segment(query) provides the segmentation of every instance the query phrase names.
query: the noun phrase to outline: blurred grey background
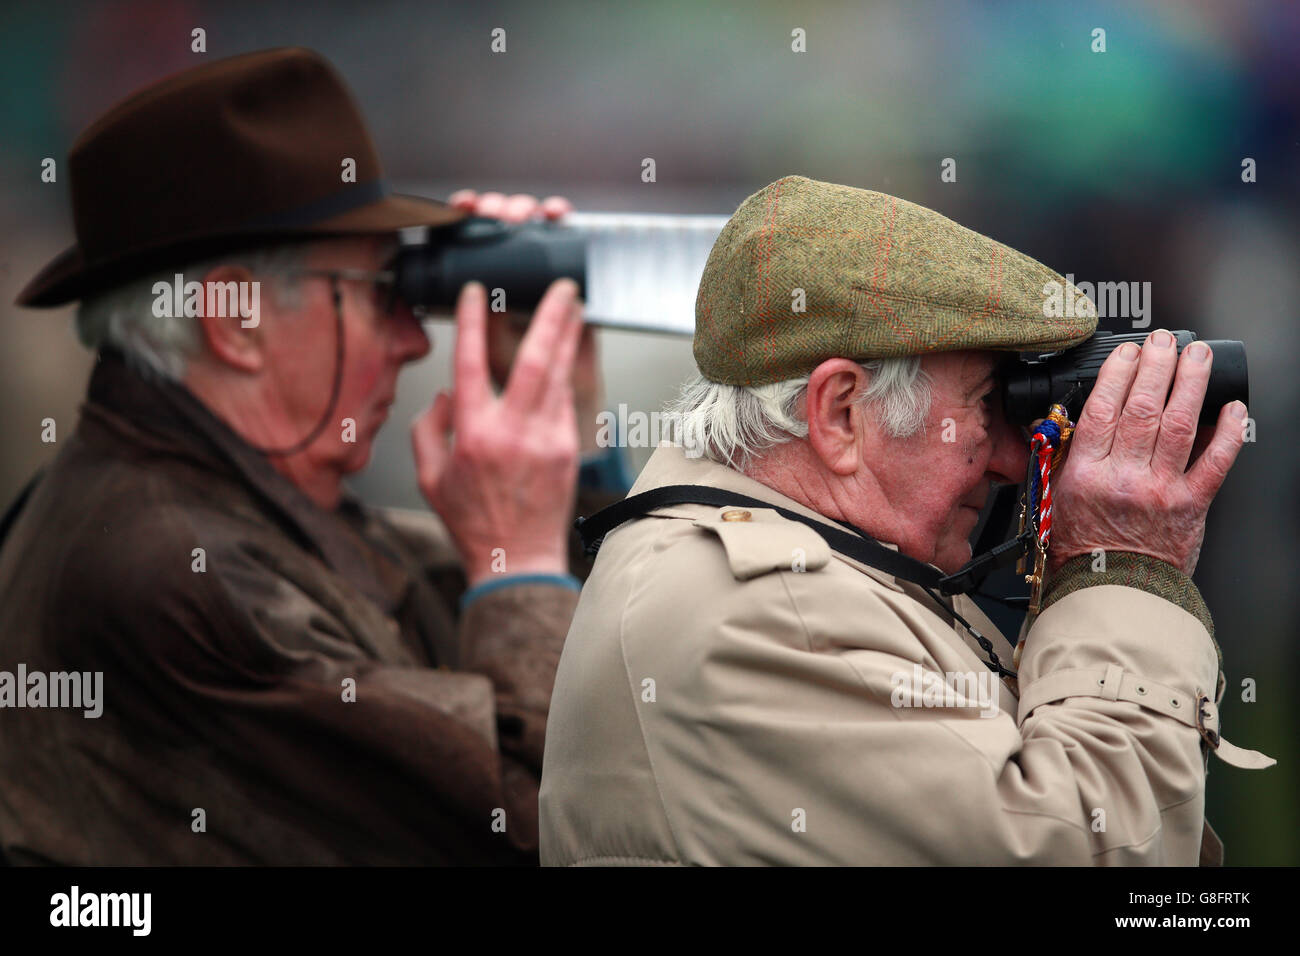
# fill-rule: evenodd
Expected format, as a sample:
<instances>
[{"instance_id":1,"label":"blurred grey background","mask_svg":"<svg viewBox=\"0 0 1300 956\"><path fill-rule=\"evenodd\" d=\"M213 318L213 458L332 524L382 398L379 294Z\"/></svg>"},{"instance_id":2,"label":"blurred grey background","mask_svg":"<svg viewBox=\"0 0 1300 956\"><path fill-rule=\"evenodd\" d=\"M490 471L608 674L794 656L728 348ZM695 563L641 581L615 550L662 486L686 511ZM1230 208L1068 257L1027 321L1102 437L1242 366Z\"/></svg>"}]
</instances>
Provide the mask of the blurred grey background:
<instances>
[{"instance_id":1,"label":"blurred grey background","mask_svg":"<svg viewBox=\"0 0 1300 956\"><path fill-rule=\"evenodd\" d=\"M1214 509L1196 578L1212 608L1229 675L1223 722L1228 739L1279 758L1275 769L1249 773L1211 760L1207 815L1225 841L1229 864L1295 864L1300 858L1296 677L1297 470L1297 174L1300 170L1299 6L1290 2L1178 0L1168 2L656 3L223 3L143 2L6 4L0 15L0 502L6 503L57 447L40 441L41 419L55 418L61 439L72 431L91 360L71 333L71 309L29 312L10 305L27 278L73 240L64 161L76 134L117 100L164 75L223 56L280 45L312 46L330 58L350 82L371 124L390 178L403 190L441 197L460 187L569 196L579 209L729 214L746 195L788 173L887 191L934 208L1082 280L1152 282L1152 324L1247 342L1258 441L1245 448ZM608 406L655 411L692 369L689 340L606 330L600 336ZM397 408L356 488L375 502L418 506L405 424L447 380L451 328L438 323L433 354L405 376ZM40 182L42 158L59 160L59 182ZM207 53L191 53L191 29L206 30ZM641 160L655 158L658 182L641 182ZM490 52L491 30L506 29L506 53ZM939 179L943 159L956 159L957 182ZM1243 159L1256 161L1257 182L1242 182ZM1242 702L1241 682L1257 683L1257 702ZM795 28L806 32L806 53L791 52ZM1106 52L1092 52L1096 28L1105 29ZM1132 331L1122 319L1102 327Z\"/></svg>"}]
</instances>

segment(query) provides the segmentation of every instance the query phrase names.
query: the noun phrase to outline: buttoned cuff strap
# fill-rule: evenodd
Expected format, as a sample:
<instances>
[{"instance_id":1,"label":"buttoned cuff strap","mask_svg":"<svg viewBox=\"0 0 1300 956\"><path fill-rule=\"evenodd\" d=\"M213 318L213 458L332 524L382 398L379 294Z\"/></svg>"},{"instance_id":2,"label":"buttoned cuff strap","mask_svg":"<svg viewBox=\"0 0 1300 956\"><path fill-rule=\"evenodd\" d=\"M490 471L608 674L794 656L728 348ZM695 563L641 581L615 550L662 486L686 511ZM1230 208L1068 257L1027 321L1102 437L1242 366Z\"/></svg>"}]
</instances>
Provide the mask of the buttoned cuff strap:
<instances>
[{"instance_id":1,"label":"buttoned cuff strap","mask_svg":"<svg viewBox=\"0 0 1300 956\"><path fill-rule=\"evenodd\" d=\"M1206 744L1227 764L1246 769L1261 769L1274 765L1276 761L1262 753L1237 747L1219 736L1219 710L1210 696L1199 689L1194 696L1165 685L1125 672L1119 666L1111 664L1104 669L1064 669L1047 674L1022 689L1019 702L1018 725L1022 725L1036 708L1072 697L1092 697L1130 702L1174 719L1197 730Z\"/></svg>"}]
</instances>

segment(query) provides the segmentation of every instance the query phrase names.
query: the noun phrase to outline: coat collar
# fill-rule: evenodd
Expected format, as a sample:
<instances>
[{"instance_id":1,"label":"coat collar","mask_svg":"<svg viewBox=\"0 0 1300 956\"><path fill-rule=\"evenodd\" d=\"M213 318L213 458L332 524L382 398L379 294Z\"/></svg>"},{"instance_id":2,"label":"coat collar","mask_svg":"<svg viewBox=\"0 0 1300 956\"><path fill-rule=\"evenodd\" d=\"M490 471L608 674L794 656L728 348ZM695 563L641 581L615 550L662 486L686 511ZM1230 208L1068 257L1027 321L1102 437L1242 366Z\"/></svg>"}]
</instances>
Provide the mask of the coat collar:
<instances>
[{"instance_id":1,"label":"coat collar","mask_svg":"<svg viewBox=\"0 0 1300 956\"><path fill-rule=\"evenodd\" d=\"M389 613L399 604L410 582L398 559L378 553L372 540L359 537L365 518L359 502L347 492L334 513L320 508L272 466L267 456L255 450L182 385L142 374L130 366L118 350L103 348L91 376L77 434L85 440L145 457L179 460L241 486L282 529Z\"/></svg>"},{"instance_id":2,"label":"coat collar","mask_svg":"<svg viewBox=\"0 0 1300 956\"><path fill-rule=\"evenodd\" d=\"M664 443L655 450L629 494L633 495L660 487L679 484L698 484L735 492L786 508L823 523L832 524L825 516L729 467L703 458L688 458L682 447ZM933 600L920 587L832 550L832 556L894 590L907 595L928 608L933 608ZM968 594L957 597L963 614L980 620L983 634L996 641L998 656L1009 660L1014 647L986 617ZM654 514L697 519L702 512L714 510L710 506L680 505L654 509ZM959 639L982 666L984 653L974 639L953 618L953 628ZM955 609L954 597L946 596L941 599L950 614ZM897 552L897 544L879 541L884 546ZM1008 682L1007 686L1015 694L1016 688Z\"/></svg>"},{"instance_id":3,"label":"coat collar","mask_svg":"<svg viewBox=\"0 0 1300 956\"><path fill-rule=\"evenodd\" d=\"M703 457L689 458L681 446L662 444L655 450L629 494L633 495L660 487L678 484L697 484L739 493L785 508L823 523L843 529L824 515L729 467ZM834 557L898 591L906 591L905 587L892 575L833 551ZM684 509L704 507L686 505L656 509L654 513L698 517L698 512ZM884 547L897 551L897 544L879 541Z\"/></svg>"}]
</instances>

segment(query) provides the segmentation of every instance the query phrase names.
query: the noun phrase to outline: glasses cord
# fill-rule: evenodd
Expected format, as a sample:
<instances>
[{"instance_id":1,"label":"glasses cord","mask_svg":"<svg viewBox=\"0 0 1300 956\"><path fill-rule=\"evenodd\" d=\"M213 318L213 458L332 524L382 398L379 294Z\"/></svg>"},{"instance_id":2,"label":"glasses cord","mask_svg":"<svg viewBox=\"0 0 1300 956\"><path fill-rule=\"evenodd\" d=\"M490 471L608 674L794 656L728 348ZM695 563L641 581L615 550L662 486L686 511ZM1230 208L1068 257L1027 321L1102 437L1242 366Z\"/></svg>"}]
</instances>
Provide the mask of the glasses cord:
<instances>
[{"instance_id":1,"label":"glasses cord","mask_svg":"<svg viewBox=\"0 0 1300 956\"><path fill-rule=\"evenodd\" d=\"M335 410L340 393L345 351L344 344L344 326L342 314L341 294L337 276L330 276L331 288L335 319L335 353L333 378L329 401L323 414L311 431L300 441L285 448L268 448L245 441L254 449L270 457L280 457L295 454L310 446L319 436L328 424Z\"/></svg>"}]
</instances>

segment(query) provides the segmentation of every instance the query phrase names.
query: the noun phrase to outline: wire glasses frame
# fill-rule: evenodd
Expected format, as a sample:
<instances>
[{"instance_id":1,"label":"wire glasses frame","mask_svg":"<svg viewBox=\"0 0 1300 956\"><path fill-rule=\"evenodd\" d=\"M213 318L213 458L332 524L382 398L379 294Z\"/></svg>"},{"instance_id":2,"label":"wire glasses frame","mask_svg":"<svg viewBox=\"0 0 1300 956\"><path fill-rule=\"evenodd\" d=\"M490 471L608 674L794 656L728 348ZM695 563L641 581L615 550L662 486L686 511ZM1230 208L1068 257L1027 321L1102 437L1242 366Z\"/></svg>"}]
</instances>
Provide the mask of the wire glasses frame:
<instances>
[{"instance_id":1,"label":"wire glasses frame","mask_svg":"<svg viewBox=\"0 0 1300 956\"><path fill-rule=\"evenodd\" d=\"M280 274L301 277L321 277L333 280L352 280L370 283L374 288L374 302L383 314L391 316L395 311L397 303L396 274L394 270L381 270L377 271L349 268L328 269L324 268L293 268L276 271Z\"/></svg>"}]
</instances>

